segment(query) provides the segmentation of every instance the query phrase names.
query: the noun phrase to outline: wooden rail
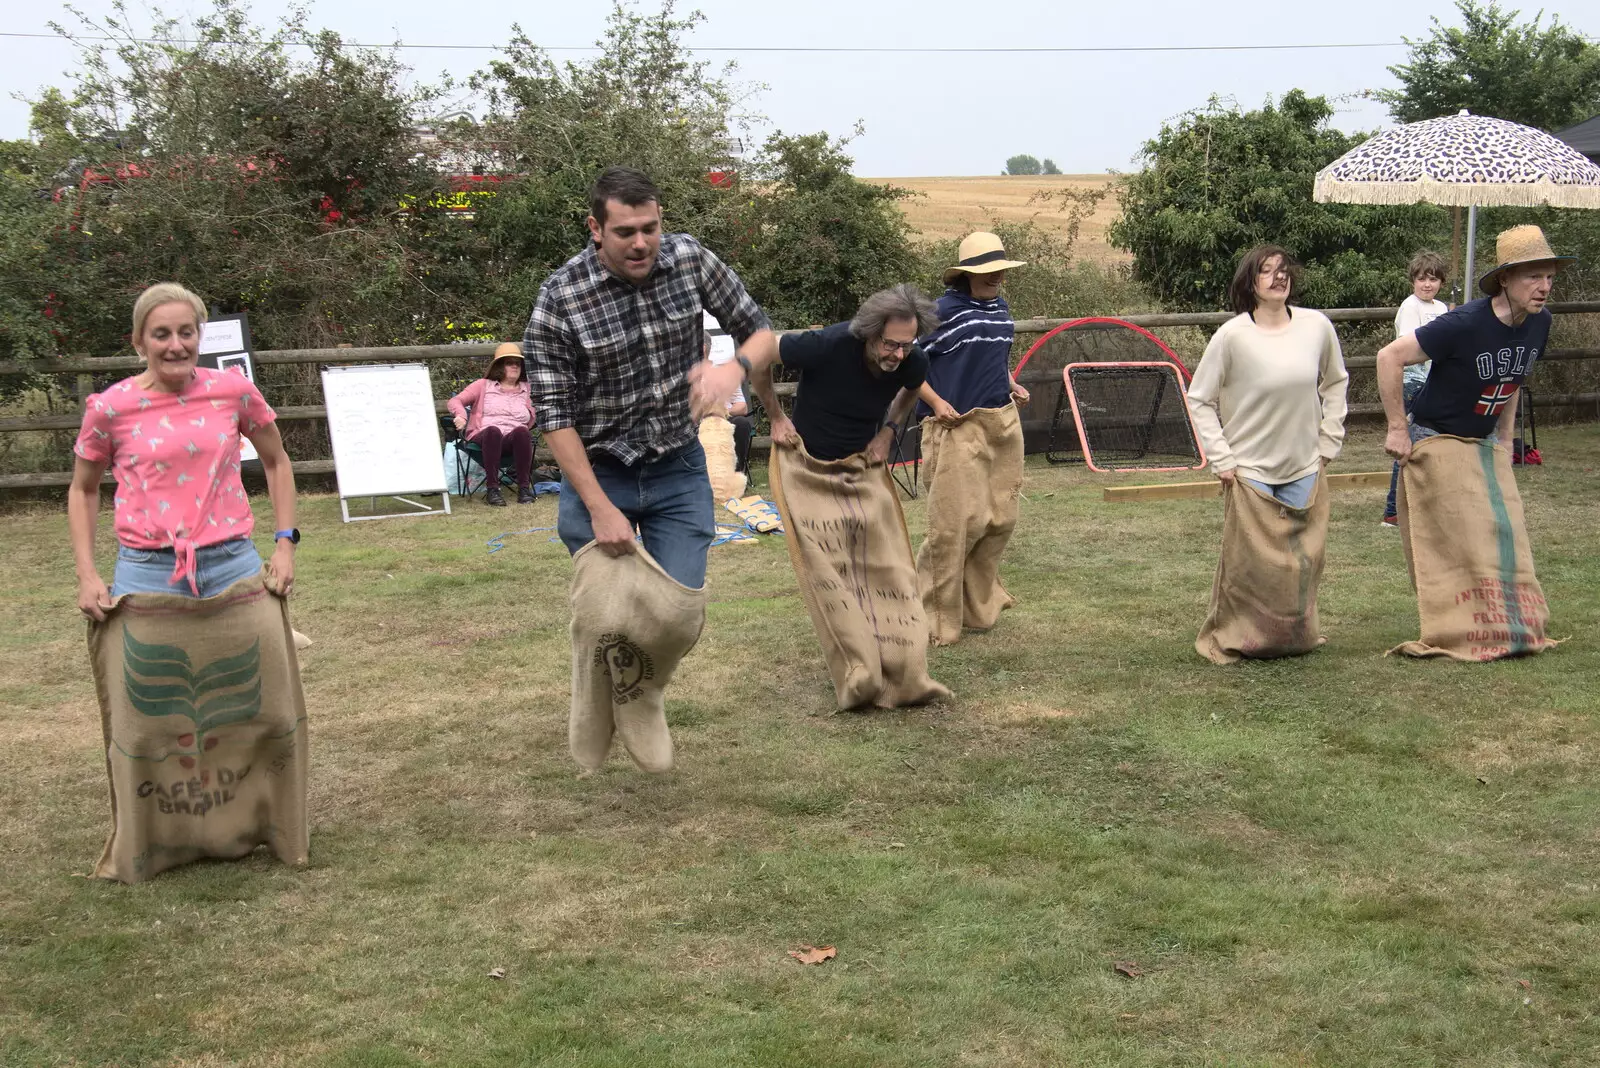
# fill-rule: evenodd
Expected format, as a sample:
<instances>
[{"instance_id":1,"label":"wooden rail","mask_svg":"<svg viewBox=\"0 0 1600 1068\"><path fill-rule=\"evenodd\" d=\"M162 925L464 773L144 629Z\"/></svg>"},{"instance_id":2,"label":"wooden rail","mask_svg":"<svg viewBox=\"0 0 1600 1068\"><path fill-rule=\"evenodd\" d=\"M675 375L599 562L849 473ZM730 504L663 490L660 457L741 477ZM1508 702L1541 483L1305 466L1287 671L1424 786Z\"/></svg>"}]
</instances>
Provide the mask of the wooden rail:
<instances>
[{"instance_id":1,"label":"wooden rail","mask_svg":"<svg viewBox=\"0 0 1600 1068\"><path fill-rule=\"evenodd\" d=\"M496 343L470 343L466 344L263 350L251 354L258 365L338 365L372 362L407 362L490 357ZM142 369L143 361L134 356L97 358L79 355L52 361L0 361L0 376L101 374ZM1202 312L1120 315L1120 320L1149 329L1172 327L1215 327L1233 317L1228 312ZM0 433L75 430L81 425L81 411L0 419ZM70 485L71 472L37 472L0 475L0 490ZM1392 322L1396 308L1325 309L1324 313L1334 322ZM1538 394L1539 406L1560 407L1600 406L1600 393ZM278 420L292 422L326 419L324 404L277 407ZM1551 349L1540 357L1541 362L1600 359L1600 347ZM1015 325L1019 336L1042 334L1082 317L1020 320ZM1558 314L1600 314L1600 301L1552 303L1549 310ZM322 475L334 473L332 459L295 461L293 467L297 474ZM1347 357L1346 366L1354 371L1375 368L1375 355ZM1026 373L1018 380L1029 386L1056 381L1056 373ZM1355 418L1382 414L1380 404L1353 405L1348 413ZM793 396L796 386L791 382L779 382L774 385L779 396ZM751 449L765 448L771 440L757 437ZM447 411L443 400L435 406L440 415Z\"/></svg>"},{"instance_id":2,"label":"wooden rail","mask_svg":"<svg viewBox=\"0 0 1600 1068\"><path fill-rule=\"evenodd\" d=\"M258 365L304 364L329 365L370 362L425 361L441 359L480 358L491 355L497 343L470 343L464 344L420 345L348 348L260 350L251 354ZM142 369L143 363L137 356L95 357L76 355L53 361L0 361L0 375L59 374L80 374ZM1135 314L1116 317L1126 322L1146 328L1220 325L1234 316L1226 312L1185 313ZM1326 309L1323 313L1335 322L1370 322L1393 321L1397 308ZM1083 317L1017 320L1015 329L1019 335L1038 335ZM1550 310L1557 314L1600 313L1600 301L1551 303ZM780 334L799 332L785 329Z\"/></svg>"}]
</instances>

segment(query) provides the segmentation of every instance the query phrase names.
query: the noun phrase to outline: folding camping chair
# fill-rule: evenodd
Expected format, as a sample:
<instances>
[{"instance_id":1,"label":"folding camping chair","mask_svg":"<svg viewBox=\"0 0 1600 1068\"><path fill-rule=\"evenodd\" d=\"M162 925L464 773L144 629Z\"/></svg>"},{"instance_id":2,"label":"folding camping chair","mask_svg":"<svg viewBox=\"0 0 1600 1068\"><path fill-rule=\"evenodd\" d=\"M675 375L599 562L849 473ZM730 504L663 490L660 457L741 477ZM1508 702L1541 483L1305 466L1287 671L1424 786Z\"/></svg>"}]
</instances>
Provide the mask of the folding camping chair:
<instances>
[{"instance_id":1,"label":"folding camping chair","mask_svg":"<svg viewBox=\"0 0 1600 1068\"><path fill-rule=\"evenodd\" d=\"M894 439L888 461L888 470L899 488L911 499L919 497L920 453L921 426L919 422L908 418L906 425L902 427Z\"/></svg>"},{"instance_id":2,"label":"folding camping chair","mask_svg":"<svg viewBox=\"0 0 1600 1068\"><path fill-rule=\"evenodd\" d=\"M439 417L444 443L455 443L458 484L464 487L463 497L470 498L481 489L486 492L489 483L487 473L483 481L475 485L469 482L471 466L474 461L482 469L484 460L481 445L466 441L462 431L456 429L453 415L446 413ZM515 486L515 461L509 449L503 452L498 476L500 486ZM536 430L533 434L533 449L537 452L538 440Z\"/></svg>"},{"instance_id":3,"label":"folding camping chair","mask_svg":"<svg viewBox=\"0 0 1600 1068\"><path fill-rule=\"evenodd\" d=\"M1542 457L1538 450L1533 391L1524 384L1519 390L1519 403L1515 421L1514 439L1510 446L1514 465L1542 465Z\"/></svg>"}]
</instances>

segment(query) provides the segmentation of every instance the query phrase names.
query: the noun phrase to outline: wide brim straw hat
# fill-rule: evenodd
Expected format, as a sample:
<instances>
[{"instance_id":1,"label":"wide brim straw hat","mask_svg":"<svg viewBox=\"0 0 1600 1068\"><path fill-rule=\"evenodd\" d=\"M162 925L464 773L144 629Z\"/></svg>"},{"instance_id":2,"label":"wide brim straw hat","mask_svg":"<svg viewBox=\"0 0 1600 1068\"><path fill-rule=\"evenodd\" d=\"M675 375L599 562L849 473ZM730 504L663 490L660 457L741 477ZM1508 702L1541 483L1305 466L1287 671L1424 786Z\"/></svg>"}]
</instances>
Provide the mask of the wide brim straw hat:
<instances>
[{"instance_id":1,"label":"wide brim straw hat","mask_svg":"<svg viewBox=\"0 0 1600 1068\"><path fill-rule=\"evenodd\" d=\"M1497 238L1497 258L1500 262L1479 279L1479 288L1491 297L1499 294L1502 288L1500 273L1506 268L1520 264L1538 262L1552 262L1564 265L1577 262L1577 256L1559 256L1553 251L1540 227L1530 224L1513 227L1501 232Z\"/></svg>"},{"instance_id":2,"label":"wide brim straw hat","mask_svg":"<svg viewBox=\"0 0 1600 1068\"><path fill-rule=\"evenodd\" d=\"M490 364L486 372L485 377L491 376L498 365L505 361L514 359L525 366L525 362L520 343L512 342L506 342L500 344L496 349Z\"/></svg>"},{"instance_id":3,"label":"wide brim straw hat","mask_svg":"<svg viewBox=\"0 0 1600 1068\"><path fill-rule=\"evenodd\" d=\"M973 232L961 241L958 252L958 263L943 272L942 281L948 286L960 273L983 274L1024 266L1026 262L1007 259L1002 241L997 235L987 232Z\"/></svg>"}]
</instances>

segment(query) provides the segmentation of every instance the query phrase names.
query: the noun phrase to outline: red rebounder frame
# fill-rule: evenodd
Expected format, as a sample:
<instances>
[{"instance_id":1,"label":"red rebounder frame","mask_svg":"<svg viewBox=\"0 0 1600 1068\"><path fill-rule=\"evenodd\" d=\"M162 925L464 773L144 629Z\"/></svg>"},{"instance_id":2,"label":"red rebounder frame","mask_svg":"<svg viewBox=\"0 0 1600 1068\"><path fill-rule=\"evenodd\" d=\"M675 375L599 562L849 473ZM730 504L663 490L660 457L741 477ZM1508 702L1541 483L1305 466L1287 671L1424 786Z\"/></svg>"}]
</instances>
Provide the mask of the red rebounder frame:
<instances>
[{"instance_id":1,"label":"red rebounder frame","mask_svg":"<svg viewBox=\"0 0 1600 1068\"><path fill-rule=\"evenodd\" d=\"M1030 359L1058 335L1066 331L1091 326L1098 326L1123 328L1147 341L1162 352L1177 370L1181 380L1186 387L1191 378L1191 374L1169 347L1158 337L1150 331L1121 319L1103 317L1084 317L1068 321L1052 329L1037 339L1020 360L1014 374L1020 375L1029 364Z\"/></svg>"},{"instance_id":2,"label":"red rebounder frame","mask_svg":"<svg viewBox=\"0 0 1600 1068\"><path fill-rule=\"evenodd\" d=\"M1084 317L1063 323L1037 339L1020 360L1014 372L1017 380L1033 390L1033 402L1023 414L1025 453L1043 453L1050 464L1082 462L1077 433L1061 425L1068 415L1068 395L1062 375L1067 364L1150 361L1170 361L1185 386L1190 375L1176 354L1150 331L1114 317Z\"/></svg>"},{"instance_id":3,"label":"red rebounder frame","mask_svg":"<svg viewBox=\"0 0 1600 1068\"><path fill-rule=\"evenodd\" d=\"M1206 461L1184 398L1184 374L1181 365L1172 360L1140 361L1079 362L1067 365L1062 372L1064 386L1087 467L1095 472L1200 470L1205 467ZM1126 371L1128 378L1169 376L1184 433L1180 439L1198 462L1171 463L1178 454L1174 449L1158 452L1161 459L1151 463L1140 462L1151 447L1156 423L1166 398L1164 391L1167 387L1163 380L1143 419L1144 438L1131 462L1097 462L1093 436L1087 428L1094 420L1085 419L1085 408L1073 379L1074 370L1096 373ZM1118 428L1139 431L1142 424L1126 421ZM1120 451L1116 445L1108 447L1103 442L1101 452Z\"/></svg>"}]
</instances>

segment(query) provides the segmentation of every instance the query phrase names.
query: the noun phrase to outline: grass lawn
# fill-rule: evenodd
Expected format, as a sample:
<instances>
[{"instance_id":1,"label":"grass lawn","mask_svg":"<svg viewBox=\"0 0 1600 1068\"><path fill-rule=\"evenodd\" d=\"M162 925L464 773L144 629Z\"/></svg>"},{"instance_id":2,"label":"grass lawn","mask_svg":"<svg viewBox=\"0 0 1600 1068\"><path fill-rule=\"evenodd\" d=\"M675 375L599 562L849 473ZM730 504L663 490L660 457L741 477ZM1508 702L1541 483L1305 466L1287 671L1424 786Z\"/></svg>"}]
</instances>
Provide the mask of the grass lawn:
<instances>
[{"instance_id":1,"label":"grass lawn","mask_svg":"<svg viewBox=\"0 0 1600 1068\"><path fill-rule=\"evenodd\" d=\"M554 499L496 510L470 501L453 517L340 524L336 498L305 498L294 620L317 644L301 656L311 723L312 865L289 871L260 851L244 862L191 864L133 888L86 879L109 827L104 762L62 513L12 514L0 530L0 1065L37 1065L567 1065L1059 1065L1590 1066L1600 1063L1600 756L1597 751L1600 427L1546 429L1544 467L1519 471L1537 563L1563 647L1540 658L1479 666L1382 657L1418 630L1396 533L1380 528L1381 488L1336 492L1321 605L1328 645L1298 660L1215 668L1192 652L1218 554L1219 501L1106 504L1103 476L1031 462L1004 579L1022 601L993 632L932 653L933 674L957 693L948 705L900 713L832 715L831 689L781 542L713 549L708 630L668 691L680 768L652 779L616 755L603 773L579 780L566 753L568 557L548 533L514 534L491 556L486 541L503 531L554 525ZM1336 471L1385 467L1371 426L1359 429ZM786 954L802 944L837 946L836 960L804 967ZM907 516L919 541L924 506L910 501Z\"/></svg>"}]
</instances>

